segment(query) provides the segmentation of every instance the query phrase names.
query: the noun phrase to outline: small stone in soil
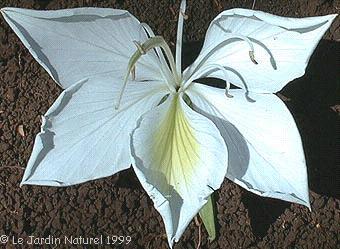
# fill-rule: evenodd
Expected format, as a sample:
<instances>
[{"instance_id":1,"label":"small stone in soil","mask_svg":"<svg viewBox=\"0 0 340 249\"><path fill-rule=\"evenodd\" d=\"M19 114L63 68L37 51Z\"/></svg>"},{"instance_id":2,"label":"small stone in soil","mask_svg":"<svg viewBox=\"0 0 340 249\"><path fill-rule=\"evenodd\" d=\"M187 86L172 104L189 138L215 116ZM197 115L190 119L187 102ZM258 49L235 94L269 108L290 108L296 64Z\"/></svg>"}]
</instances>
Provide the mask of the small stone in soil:
<instances>
[{"instance_id":1,"label":"small stone in soil","mask_svg":"<svg viewBox=\"0 0 340 249\"><path fill-rule=\"evenodd\" d=\"M22 124L17 127L17 132L23 137L25 137L24 127Z\"/></svg>"}]
</instances>

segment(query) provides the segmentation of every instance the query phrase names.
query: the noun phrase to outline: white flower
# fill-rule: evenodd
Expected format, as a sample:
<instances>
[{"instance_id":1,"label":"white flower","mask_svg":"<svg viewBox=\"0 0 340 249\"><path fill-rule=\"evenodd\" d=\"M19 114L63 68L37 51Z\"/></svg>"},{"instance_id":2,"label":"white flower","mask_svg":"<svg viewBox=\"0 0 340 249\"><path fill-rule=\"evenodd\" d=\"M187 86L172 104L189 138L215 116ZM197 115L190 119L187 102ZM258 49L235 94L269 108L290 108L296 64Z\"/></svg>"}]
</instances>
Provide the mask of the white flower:
<instances>
[{"instance_id":1,"label":"white flower","mask_svg":"<svg viewBox=\"0 0 340 249\"><path fill-rule=\"evenodd\" d=\"M305 160L300 137L293 118L283 103L274 94L295 78L302 76L312 52L336 15L297 19L274 16L263 12L243 9L233 9L222 12L210 24L201 53L191 66L181 73L181 56L183 21L186 3L182 0L179 18L175 61L162 37L155 36L146 24L140 24L136 18L124 10L94 8L82 8L52 11L40 11L12 8L1 9L4 18L36 59L60 86L65 89L45 115L21 184L67 186L111 175L132 165L142 185L153 200L156 208L163 217L170 246L178 240L191 220L206 202L211 193L219 188L225 176L246 189L262 196L277 198L309 206L308 187ZM226 80L226 90L211 87L198 83L198 79L204 77L216 77ZM230 82L242 89L229 89Z\"/></svg>"}]
</instances>

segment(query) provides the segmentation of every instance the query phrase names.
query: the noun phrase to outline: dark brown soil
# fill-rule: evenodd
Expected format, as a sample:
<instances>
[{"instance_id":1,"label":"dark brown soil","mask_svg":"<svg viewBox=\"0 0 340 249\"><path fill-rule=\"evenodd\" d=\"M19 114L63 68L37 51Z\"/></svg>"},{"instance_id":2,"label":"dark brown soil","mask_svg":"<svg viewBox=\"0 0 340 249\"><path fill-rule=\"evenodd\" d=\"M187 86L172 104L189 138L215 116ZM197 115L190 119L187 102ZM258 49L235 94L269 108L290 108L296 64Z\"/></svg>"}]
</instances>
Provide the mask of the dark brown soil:
<instances>
[{"instance_id":1,"label":"dark brown soil","mask_svg":"<svg viewBox=\"0 0 340 249\"><path fill-rule=\"evenodd\" d=\"M168 248L164 228L160 215L155 211L151 202L131 169L111 177L67 188L28 186L19 187L24 168L31 152L35 135L40 131L40 118L62 91L35 61L1 17L0 19L0 200L0 236L4 235L27 238L27 236L46 237L50 235L55 237L72 236L94 237L110 235L128 235L132 237L131 243L124 246L115 244L114 248ZM289 84L280 92L292 100L285 102L295 117L303 139L308 166L311 201L313 211L309 212L305 207L277 200L261 198L245 191L232 182L225 180L221 189L216 193L217 205L218 237L214 242L208 244L206 231L203 231L202 248L339 248L340 244L340 162L339 157L340 145L340 116L329 107L340 104L339 60L340 18L337 19L314 53L305 76ZM170 42L174 42L176 33L176 19L171 10L177 12L179 1L164 0L132 1L67 0L37 1L1 0L0 7L13 6L40 9L54 9L87 6L96 6L127 9L142 21L146 22L154 29L155 33L161 34ZM189 64L198 52L208 24L221 10L236 7L251 8L252 0L203 0L199 1L189 1L187 13L189 17L185 27L186 52L185 61ZM257 0L256 9L281 15L300 17L334 13L339 12L340 4L339 0L299 0L295 1L281 0L273 1ZM198 227L192 222L175 248L195 248L198 240ZM24 135L18 132L18 125L23 125ZM8 243L6 248L22 248ZM40 248L48 248L53 246L44 245Z\"/></svg>"}]
</instances>

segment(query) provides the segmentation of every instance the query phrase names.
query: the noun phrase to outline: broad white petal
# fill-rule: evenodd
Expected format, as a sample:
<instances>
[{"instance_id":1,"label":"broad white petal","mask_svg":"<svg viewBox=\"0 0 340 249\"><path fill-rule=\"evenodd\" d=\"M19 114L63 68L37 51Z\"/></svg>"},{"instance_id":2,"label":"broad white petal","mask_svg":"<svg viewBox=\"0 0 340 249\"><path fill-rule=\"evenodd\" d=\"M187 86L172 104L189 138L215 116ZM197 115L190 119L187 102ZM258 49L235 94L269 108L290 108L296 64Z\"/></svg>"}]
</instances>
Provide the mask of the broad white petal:
<instances>
[{"instance_id":1,"label":"broad white petal","mask_svg":"<svg viewBox=\"0 0 340 249\"><path fill-rule=\"evenodd\" d=\"M112 78L124 78L130 56L135 52L136 48L133 42L134 40L142 42L147 39L146 33L136 18L128 12L124 10L97 8L82 8L47 11L42 11L14 8L3 8L1 11L5 19L34 57L47 71L58 84L65 88L86 77L100 76L104 76ZM158 59L152 50L137 62L136 75L138 80L155 80L160 79L160 69L158 65Z\"/></svg>"},{"instance_id":2,"label":"broad white petal","mask_svg":"<svg viewBox=\"0 0 340 249\"><path fill-rule=\"evenodd\" d=\"M244 90L239 89L228 91L234 98L226 98L224 90L194 83L187 92L193 103L194 109L214 122L219 129L227 145L229 154L229 161L227 177L246 189L262 196L272 197L302 204L309 207L308 185L305 159L300 136L293 118L282 101L273 94L252 94L252 100L247 97Z\"/></svg>"},{"instance_id":3,"label":"broad white petal","mask_svg":"<svg viewBox=\"0 0 340 249\"><path fill-rule=\"evenodd\" d=\"M331 24L336 15L302 18L289 18L272 15L264 12L244 9L232 9L223 12L216 17L211 23L208 29L202 51L196 60L185 72L185 79L188 79L194 72L199 70L210 64L218 64L224 67L228 70L228 77L230 82L240 87L249 91L263 93L273 93L279 91L290 81L303 75L310 57L322 36ZM250 47L248 43L239 37L248 39L254 48L255 59L258 64L253 63L249 55ZM211 77L224 78L223 72L219 70L213 70L204 76ZM207 59L204 58L209 55Z\"/></svg>"},{"instance_id":4,"label":"broad white petal","mask_svg":"<svg viewBox=\"0 0 340 249\"><path fill-rule=\"evenodd\" d=\"M163 96L167 93L165 84L154 82L129 82L119 110L115 110L114 105L121 86L105 78L96 78L98 79L83 80L71 86L62 93L44 116L41 131L36 137L34 147L23 177L22 184L46 185L55 186L66 186L108 176L129 167L131 163L130 148L130 134L136 126L138 118L147 111L158 104Z\"/></svg>"},{"instance_id":5,"label":"broad white petal","mask_svg":"<svg viewBox=\"0 0 340 249\"><path fill-rule=\"evenodd\" d=\"M133 167L141 183L154 202L155 208L159 211L163 218L170 246L177 242L189 223L207 201L208 196L215 190L219 188L227 171L227 151L224 141L215 125L208 119L195 112L177 95L171 95L164 103L147 113L142 117L139 125L132 135L131 151L135 161Z\"/></svg>"}]
</instances>

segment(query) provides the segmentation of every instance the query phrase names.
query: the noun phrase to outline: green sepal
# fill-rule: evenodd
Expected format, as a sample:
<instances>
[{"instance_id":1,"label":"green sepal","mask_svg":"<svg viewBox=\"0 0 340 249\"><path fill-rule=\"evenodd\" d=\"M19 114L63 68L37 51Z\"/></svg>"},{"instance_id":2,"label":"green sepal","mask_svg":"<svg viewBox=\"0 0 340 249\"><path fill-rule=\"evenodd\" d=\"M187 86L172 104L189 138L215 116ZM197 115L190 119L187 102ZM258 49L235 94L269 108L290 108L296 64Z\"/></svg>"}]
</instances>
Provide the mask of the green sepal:
<instances>
[{"instance_id":1,"label":"green sepal","mask_svg":"<svg viewBox=\"0 0 340 249\"><path fill-rule=\"evenodd\" d=\"M203 206L199 212L199 215L201 219L203 222L204 226L207 231L209 235L209 240L211 241L215 240L216 236L216 232L215 207L215 203L213 199L213 194L209 196L207 203Z\"/></svg>"}]
</instances>

